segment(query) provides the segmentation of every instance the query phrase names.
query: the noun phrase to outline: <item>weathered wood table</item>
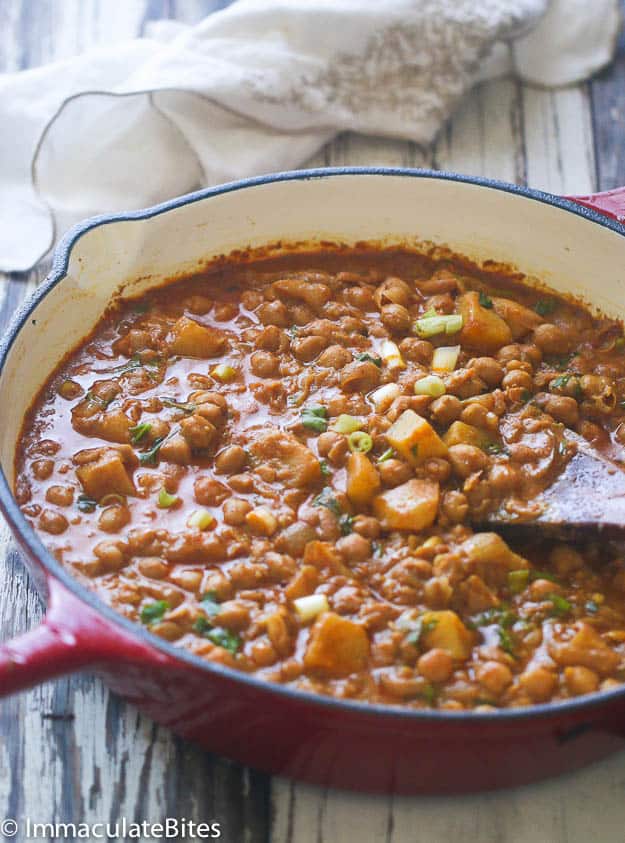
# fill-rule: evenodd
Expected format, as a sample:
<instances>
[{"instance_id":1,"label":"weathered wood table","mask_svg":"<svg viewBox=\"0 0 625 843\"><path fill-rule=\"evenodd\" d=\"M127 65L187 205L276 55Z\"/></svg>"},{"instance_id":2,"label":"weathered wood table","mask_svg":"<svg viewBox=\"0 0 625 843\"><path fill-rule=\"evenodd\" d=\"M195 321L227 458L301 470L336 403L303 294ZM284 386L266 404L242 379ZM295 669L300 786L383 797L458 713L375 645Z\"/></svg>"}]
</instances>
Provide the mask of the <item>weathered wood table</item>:
<instances>
[{"instance_id":1,"label":"weathered wood table","mask_svg":"<svg viewBox=\"0 0 625 843\"><path fill-rule=\"evenodd\" d=\"M269 777L209 755L169 734L111 695L99 682L85 676L62 680L0 703L0 816L44 822L113 820L125 816L129 821L158 820L164 816L220 822L227 842L334 843L351 840L361 843L436 843L447 840L552 843L594 840L607 843L625 840L625 755L619 754L580 773L517 790L460 798L377 798L324 790ZM310 161L311 166L352 164L424 166L490 176L559 193L581 193L625 184L625 47L623 43L615 65L589 84L554 92L540 90L509 80L490 82L472 93L433 146L425 150L409 143L344 135ZM97 44L109 44L141 33L149 19L169 17L192 23L225 3L218 0L0 0L0 70L12 71L66 57ZM5 525L0 525L0 641L37 623L43 611L24 571ZM15 274L0 281L0 326L4 326L18 304L45 275L45 265L29 274Z\"/></svg>"}]
</instances>

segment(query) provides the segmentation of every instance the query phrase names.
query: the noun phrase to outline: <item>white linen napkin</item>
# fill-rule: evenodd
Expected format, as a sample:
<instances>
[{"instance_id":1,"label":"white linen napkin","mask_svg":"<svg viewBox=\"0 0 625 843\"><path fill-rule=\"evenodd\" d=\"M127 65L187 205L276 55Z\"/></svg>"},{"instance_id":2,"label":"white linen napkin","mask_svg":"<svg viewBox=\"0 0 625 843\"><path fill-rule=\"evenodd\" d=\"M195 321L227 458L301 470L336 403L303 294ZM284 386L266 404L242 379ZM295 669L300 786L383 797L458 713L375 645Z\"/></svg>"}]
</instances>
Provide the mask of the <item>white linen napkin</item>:
<instances>
[{"instance_id":1,"label":"white linen napkin","mask_svg":"<svg viewBox=\"0 0 625 843\"><path fill-rule=\"evenodd\" d=\"M0 76L0 270L27 270L49 250L57 234L80 219L93 214L140 208L206 185L299 165L339 131L349 130L429 143L464 93L479 79L509 73L542 85L566 85L589 75L610 61L620 23L618 0L389 0L241 0L192 27L163 22L146 37L28 71Z\"/></svg>"}]
</instances>

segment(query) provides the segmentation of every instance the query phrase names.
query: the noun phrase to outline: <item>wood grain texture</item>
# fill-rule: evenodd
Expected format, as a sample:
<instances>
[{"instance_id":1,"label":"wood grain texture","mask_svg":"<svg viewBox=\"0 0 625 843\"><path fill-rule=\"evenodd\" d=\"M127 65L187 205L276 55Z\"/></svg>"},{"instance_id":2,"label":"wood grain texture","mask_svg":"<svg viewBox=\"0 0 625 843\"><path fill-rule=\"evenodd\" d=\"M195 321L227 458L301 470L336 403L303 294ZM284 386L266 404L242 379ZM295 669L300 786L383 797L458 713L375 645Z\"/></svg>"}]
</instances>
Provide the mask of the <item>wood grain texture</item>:
<instances>
[{"instance_id":1,"label":"wood grain texture","mask_svg":"<svg viewBox=\"0 0 625 843\"><path fill-rule=\"evenodd\" d=\"M207 754L171 735L113 696L98 681L82 676L61 680L0 703L0 816L31 817L40 821L157 820L166 815L223 822L224 840L281 843L327 843L346 840L428 843L460 838L467 843L489 840L504 843L576 843L593 837L603 843L622 842L625 832L625 759L622 754L577 774L514 791L459 798L399 798L362 796L310 787L252 772ZM467 99L430 149L415 144L343 134L318 154L309 165L377 164L433 167L495 177L558 192L580 193L625 183L625 48L616 64L591 84L550 93L503 79L480 86ZM147 21L165 16L193 23L211 10L228 4L225 0L0 0L0 70L15 70L68 56L97 44L109 44L145 31ZM42 611L14 549L6 526L0 525L0 640L35 625ZM43 266L35 272L0 279L0 330L4 327L18 304L46 273Z\"/></svg>"}]
</instances>

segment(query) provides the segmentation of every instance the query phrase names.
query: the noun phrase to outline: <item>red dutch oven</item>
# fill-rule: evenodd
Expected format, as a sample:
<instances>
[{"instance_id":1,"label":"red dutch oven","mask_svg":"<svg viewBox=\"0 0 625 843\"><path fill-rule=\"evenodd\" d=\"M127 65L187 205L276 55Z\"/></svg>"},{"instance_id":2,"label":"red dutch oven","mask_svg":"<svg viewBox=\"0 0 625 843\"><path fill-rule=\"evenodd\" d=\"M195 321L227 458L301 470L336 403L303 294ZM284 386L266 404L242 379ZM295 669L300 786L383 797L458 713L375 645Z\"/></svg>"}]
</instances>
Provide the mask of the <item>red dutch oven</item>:
<instances>
[{"instance_id":1,"label":"red dutch oven","mask_svg":"<svg viewBox=\"0 0 625 843\"><path fill-rule=\"evenodd\" d=\"M414 242L415 232L425 241L445 243L465 255L506 261L560 289L581 296L613 315L625 315L625 236L620 224L625 218L625 189L570 200L493 181L422 170L330 169L279 174L205 190L144 211L92 219L70 231L56 251L51 275L16 315L0 350L0 406L2 410L0 505L48 609L42 625L0 647L0 697L74 671L88 670L155 720L209 750L262 770L324 785L376 792L417 793L455 793L522 784L595 761L625 745L625 687L560 703L484 713L413 710L327 698L273 684L200 659L156 637L112 611L49 555L20 511L12 495L14 450L24 411L46 375L95 323L112 295L133 295L215 257L246 246L324 241ZM32 366L32 347L37 348L37 367Z\"/></svg>"}]
</instances>

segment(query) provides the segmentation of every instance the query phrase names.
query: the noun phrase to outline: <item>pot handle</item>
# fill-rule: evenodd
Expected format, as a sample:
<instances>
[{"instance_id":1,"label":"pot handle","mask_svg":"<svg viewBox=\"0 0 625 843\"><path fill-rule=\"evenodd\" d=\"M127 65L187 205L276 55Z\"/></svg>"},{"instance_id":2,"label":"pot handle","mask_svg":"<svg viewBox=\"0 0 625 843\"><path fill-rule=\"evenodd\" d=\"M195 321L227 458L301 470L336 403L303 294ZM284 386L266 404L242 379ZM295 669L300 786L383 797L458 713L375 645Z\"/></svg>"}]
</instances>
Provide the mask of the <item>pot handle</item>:
<instances>
[{"instance_id":1,"label":"pot handle","mask_svg":"<svg viewBox=\"0 0 625 843\"><path fill-rule=\"evenodd\" d=\"M47 579L48 607L45 617L39 626L12 640L0 645L0 698L31 687L53 678L71 673L105 660L118 662L129 661L141 663L167 660L166 656L122 633L53 578Z\"/></svg>"},{"instance_id":2,"label":"pot handle","mask_svg":"<svg viewBox=\"0 0 625 843\"><path fill-rule=\"evenodd\" d=\"M621 223L625 224L625 187L619 187L611 190L580 196L566 196L565 198L586 207L596 211Z\"/></svg>"}]
</instances>

